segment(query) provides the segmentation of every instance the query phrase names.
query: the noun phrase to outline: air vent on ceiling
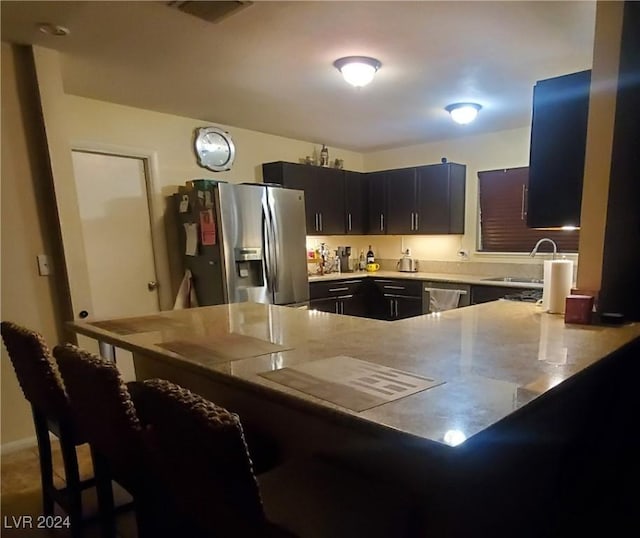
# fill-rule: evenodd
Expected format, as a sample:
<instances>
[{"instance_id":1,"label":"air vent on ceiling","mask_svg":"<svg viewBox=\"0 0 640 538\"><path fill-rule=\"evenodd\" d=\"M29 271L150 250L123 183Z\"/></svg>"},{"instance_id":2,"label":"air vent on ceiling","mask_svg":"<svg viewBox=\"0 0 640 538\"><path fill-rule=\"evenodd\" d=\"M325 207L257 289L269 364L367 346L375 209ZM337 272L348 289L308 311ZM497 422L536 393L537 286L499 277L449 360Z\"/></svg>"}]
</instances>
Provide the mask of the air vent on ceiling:
<instances>
[{"instance_id":1,"label":"air vent on ceiling","mask_svg":"<svg viewBox=\"0 0 640 538\"><path fill-rule=\"evenodd\" d=\"M170 1L166 3L171 7L199 18L212 23L216 23L249 6L254 2L251 1Z\"/></svg>"}]
</instances>

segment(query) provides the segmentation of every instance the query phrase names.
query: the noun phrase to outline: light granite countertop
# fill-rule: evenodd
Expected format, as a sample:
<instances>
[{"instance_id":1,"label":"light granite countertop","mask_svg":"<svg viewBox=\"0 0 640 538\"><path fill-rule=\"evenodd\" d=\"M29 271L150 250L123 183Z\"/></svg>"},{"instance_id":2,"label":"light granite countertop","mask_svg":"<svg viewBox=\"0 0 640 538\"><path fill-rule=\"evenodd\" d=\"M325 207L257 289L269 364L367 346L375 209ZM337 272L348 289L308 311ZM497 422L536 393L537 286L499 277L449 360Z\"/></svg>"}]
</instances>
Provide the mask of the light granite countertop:
<instances>
[{"instance_id":1,"label":"light granite countertop","mask_svg":"<svg viewBox=\"0 0 640 538\"><path fill-rule=\"evenodd\" d=\"M316 282L339 280L344 280L360 278L396 278L412 280L429 281L437 281L478 285L497 286L519 288L535 288L542 289L543 284L539 282L503 281L488 280L492 276L449 273L411 272L405 272L385 270L381 270L373 272L360 271L347 273L331 273L324 275L313 275L308 277L309 283ZM502 277L507 275L496 275L496 277Z\"/></svg>"},{"instance_id":2,"label":"light granite countertop","mask_svg":"<svg viewBox=\"0 0 640 538\"><path fill-rule=\"evenodd\" d=\"M479 305L392 322L388 322L271 305L243 303L164 312L147 317L101 322L84 321L69 323L73 331L166 363L177 364L193 372L267 399L298 408L319 417L394 435L446 444L455 444L484 430L626 344L640 336L640 323L617 327L565 325L563 317L542 312L538 306L523 302L496 301ZM281 384L260 374L302 365L337 356L346 356L436 380L440 385L358 412Z\"/></svg>"}]
</instances>

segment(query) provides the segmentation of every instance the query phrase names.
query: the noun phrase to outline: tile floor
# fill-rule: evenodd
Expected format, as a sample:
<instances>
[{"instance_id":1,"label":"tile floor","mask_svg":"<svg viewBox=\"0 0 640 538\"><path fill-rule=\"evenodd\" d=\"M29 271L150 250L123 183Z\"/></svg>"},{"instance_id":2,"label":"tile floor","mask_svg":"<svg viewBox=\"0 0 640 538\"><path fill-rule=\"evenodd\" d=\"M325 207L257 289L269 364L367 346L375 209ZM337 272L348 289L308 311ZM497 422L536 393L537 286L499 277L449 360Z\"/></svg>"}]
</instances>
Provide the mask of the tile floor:
<instances>
[{"instance_id":1,"label":"tile floor","mask_svg":"<svg viewBox=\"0 0 640 538\"><path fill-rule=\"evenodd\" d=\"M38 516L42 515L40 476L37 446L1 456L0 536L4 537L37 538L41 537L66 538L71 536L68 529L49 530L30 528L18 528L19 516L32 516L35 527ZM133 512L129 511L117 517L118 538L136 538L135 519ZM91 477L93 473L89 450L87 445L78 448L78 456L81 478L85 479ZM52 443L56 486L64 486L64 471L60 449L57 443ZM95 514L97 505L93 490L88 490L83 498L87 515ZM85 531L85 538L98 538L100 534L96 524L90 524Z\"/></svg>"}]
</instances>

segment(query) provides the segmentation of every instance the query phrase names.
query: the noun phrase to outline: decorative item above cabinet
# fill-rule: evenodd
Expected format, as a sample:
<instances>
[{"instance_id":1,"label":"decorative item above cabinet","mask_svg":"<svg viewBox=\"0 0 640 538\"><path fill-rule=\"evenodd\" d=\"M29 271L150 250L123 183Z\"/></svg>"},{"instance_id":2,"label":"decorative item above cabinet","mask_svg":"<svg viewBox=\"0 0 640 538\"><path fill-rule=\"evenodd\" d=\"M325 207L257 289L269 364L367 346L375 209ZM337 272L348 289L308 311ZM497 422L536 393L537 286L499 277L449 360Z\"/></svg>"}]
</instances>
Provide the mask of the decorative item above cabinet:
<instances>
[{"instance_id":1,"label":"decorative item above cabinet","mask_svg":"<svg viewBox=\"0 0 640 538\"><path fill-rule=\"evenodd\" d=\"M527 198L527 226L535 228L556 228L580 225L580 217L584 168L591 71L583 71L576 73L539 81L534 88L530 155L529 182Z\"/></svg>"}]
</instances>

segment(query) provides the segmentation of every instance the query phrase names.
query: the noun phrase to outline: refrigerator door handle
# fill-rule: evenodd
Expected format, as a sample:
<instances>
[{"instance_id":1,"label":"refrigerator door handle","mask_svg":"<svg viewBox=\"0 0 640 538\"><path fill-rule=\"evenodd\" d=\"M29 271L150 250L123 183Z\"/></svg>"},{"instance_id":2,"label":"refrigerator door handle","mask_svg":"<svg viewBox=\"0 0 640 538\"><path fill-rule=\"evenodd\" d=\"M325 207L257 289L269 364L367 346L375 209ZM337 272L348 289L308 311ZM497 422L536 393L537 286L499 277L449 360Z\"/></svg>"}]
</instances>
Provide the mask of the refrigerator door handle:
<instances>
[{"instance_id":1,"label":"refrigerator door handle","mask_svg":"<svg viewBox=\"0 0 640 538\"><path fill-rule=\"evenodd\" d=\"M263 241L264 246L263 253L264 270L266 279L266 285L269 292L272 292L273 284L273 279L271 273L271 254L269 230L268 217L268 209L265 202L263 201L262 215Z\"/></svg>"},{"instance_id":2,"label":"refrigerator door handle","mask_svg":"<svg viewBox=\"0 0 640 538\"><path fill-rule=\"evenodd\" d=\"M279 291L278 288L279 273L278 268L278 260L277 243L276 239L278 236L277 223L274 216L273 201L267 193L268 228L270 233L268 248L270 249L270 261L271 265L270 268L273 274L272 285L272 292L275 293ZM271 251L273 248L275 252Z\"/></svg>"}]
</instances>

